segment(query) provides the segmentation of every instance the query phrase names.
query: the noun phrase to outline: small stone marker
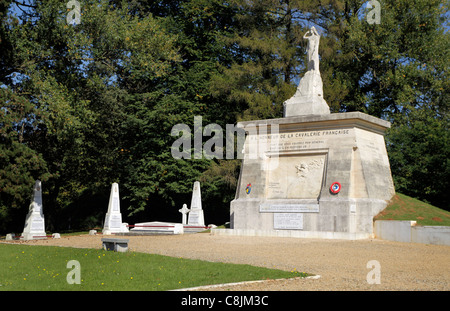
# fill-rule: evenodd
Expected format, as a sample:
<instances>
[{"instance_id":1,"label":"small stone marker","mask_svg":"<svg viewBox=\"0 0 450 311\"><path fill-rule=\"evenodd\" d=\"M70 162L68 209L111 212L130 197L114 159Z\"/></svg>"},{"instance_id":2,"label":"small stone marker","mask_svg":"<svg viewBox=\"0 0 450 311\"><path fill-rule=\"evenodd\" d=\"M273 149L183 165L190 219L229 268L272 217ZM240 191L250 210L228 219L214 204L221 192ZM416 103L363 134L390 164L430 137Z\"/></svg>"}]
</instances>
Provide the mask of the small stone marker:
<instances>
[{"instance_id":1,"label":"small stone marker","mask_svg":"<svg viewBox=\"0 0 450 311\"><path fill-rule=\"evenodd\" d=\"M110 251L110 250L118 252L127 252L128 250L128 244L129 240L127 239L122 239L106 238L102 238L102 246L104 250Z\"/></svg>"},{"instance_id":2,"label":"small stone marker","mask_svg":"<svg viewBox=\"0 0 450 311\"><path fill-rule=\"evenodd\" d=\"M117 183L113 183L111 189L110 197L108 206L108 210L106 214L104 223L103 234L108 235L114 233L118 233L129 232L128 228L126 223L122 223L122 216L120 210L120 206L119 187Z\"/></svg>"},{"instance_id":3,"label":"small stone marker","mask_svg":"<svg viewBox=\"0 0 450 311\"><path fill-rule=\"evenodd\" d=\"M89 233L89 235L96 235L97 234L97 230L90 230Z\"/></svg>"},{"instance_id":4,"label":"small stone marker","mask_svg":"<svg viewBox=\"0 0 450 311\"><path fill-rule=\"evenodd\" d=\"M188 225L201 226L205 226L204 220L204 216L202 208L201 197L200 186L200 182L196 181L194 183L190 210L188 220Z\"/></svg>"},{"instance_id":5,"label":"small stone marker","mask_svg":"<svg viewBox=\"0 0 450 311\"><path fill-rule=\"evenodd\" d=\"M179 211L182 215L182 224L185 225L187 224L187 215L190 211L187 207L186 203L185 205L184 203L182 209L179 210Z\"/></svg>"},{"instance_id":6,"label":"small stone marker","mask_svg":"<svg viewBox=\"0 0 450 311\"><path fill-rule=\"evenodd\" d=\"M22 240L42 239L46 239L45 224L43 210L42 191L41 180L36 180L33 190L33 195L28 214L27 213L24 229L22 235Z\"/></svg>"},{"instance_id":7,"label":"small stone marker","mask_svg":"<svg viewBox=\"0 0 450 311\"><path fill-rule=\"evenodd\" d=\"M52 238L56 239L60 239L61 237L59 233L53 233L52 236Z\"/></svg>"}]
</instances>

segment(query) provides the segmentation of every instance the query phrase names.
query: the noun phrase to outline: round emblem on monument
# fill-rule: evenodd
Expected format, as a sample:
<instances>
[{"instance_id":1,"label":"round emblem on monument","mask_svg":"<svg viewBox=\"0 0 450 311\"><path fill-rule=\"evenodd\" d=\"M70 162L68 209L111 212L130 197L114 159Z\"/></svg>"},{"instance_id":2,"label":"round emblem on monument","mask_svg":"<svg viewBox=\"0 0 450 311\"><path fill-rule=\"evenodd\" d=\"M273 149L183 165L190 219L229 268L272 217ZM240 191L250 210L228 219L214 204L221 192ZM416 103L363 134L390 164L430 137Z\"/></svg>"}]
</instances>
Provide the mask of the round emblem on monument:
<instances>
[{"instance_id":1,"label":"round emblem on monument","mask_svg":"<svg viewBox=\"0 0 450 311\"><path fill-rule=\"evenodd\" d=\"M330 191L334 194L336 194L340 192L341 190L341 184L339 182L335 182L331 184Z\"/></svg>"},{"instance_id":2,"label":"round emblem on monument","mask_svg":"<svg viewBox=\"0 0 450 311\"><path fill-rule=\"evenodd\" d=\"M251 184L250 182L249 185L248 183L245 189L246 193L249 194L250 194L252 185Z\"/></svg>"}]
</instances>

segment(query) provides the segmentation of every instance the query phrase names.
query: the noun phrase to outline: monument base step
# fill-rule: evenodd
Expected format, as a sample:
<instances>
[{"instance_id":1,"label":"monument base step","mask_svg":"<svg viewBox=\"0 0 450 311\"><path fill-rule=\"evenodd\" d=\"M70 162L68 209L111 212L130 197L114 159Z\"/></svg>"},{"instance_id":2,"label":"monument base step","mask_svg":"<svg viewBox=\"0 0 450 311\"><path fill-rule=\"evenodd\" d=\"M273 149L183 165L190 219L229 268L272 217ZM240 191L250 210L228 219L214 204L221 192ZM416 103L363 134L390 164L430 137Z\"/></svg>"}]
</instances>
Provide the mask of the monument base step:
<instances>
[{"instance_id":1,"label":"monument base step","mask_svg":"<svg viewBox=\"0 0 450 311\"><path fill-rule=\"evenodd\" d=\"M196 233L204 231L208 229L209 229L209 227L203 226L188 225L184 225L184 233Z\"/></svg>"},{"instance_id":2,"label":"monument base step","mask_svg":"<svg viewBox=\"0 0 450 311\"><path fill-rule=\"evenodd\" d=\"M133 227L129 232L125 233L116 233L116 235L126 235L130 236L135 235L168 235L190 233L196 233L204 231L210 227L196 225L192 225L177 223L166 222L156 221L151 222L138 223L133 226L128 227Z\"/></svg>"},{"instance_id":3,"label":"monument base step","mask_svg":"<svg viewBox=\"0 0 450 311\"><path fill-rule=\"evenodd\" d=\"M317 231L286 230L264 230L242 229L211 229L211 235L225 235L232 236L230 235L241 236L253 236L276 237L284 237L307 238L330 239L356 240L365 239L369 239L374 235L364 232L339 232Z\"/></svg>"},{"instance_id":4,"label":"monument base step","mask_svg":"<svg viewBox=\"0 0 450 311\"><path fill-rule=\"evenodd\" d=\"M157 221L153 221L151 222L137 223L133 226L128 226L133 228L129 230L131 234L137 233L138 235L147 234L152 235L161 234L165 234L169 235L174 234L183 234L184 232L182 224L178 223L165 222Z\"/></svg>"},{"instance_id":5,"label":"monument base step","mask_svg":"<svg viewBox=\"0 0 450 311\"><path fill-rule=\"evenodd\" d=\"M45 232L41 232L43 233L22 233L21 237L20 235L20 240L32 240L47 239L47 236Z\"/></svg>"}]
</instances>

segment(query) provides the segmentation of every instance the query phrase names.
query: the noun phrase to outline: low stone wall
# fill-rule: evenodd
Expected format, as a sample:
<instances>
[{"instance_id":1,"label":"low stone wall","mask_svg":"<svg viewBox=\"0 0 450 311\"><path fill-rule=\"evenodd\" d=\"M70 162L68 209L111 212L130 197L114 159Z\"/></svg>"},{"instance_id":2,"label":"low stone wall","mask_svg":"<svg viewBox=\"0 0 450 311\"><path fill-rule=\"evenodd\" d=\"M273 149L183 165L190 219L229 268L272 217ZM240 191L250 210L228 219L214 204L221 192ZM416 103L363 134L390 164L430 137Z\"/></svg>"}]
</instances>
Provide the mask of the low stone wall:
<instances>
[{"instance_id":1,"label":"low stone wall","mask_svg":"<svg viewBox=\"0 0 450 311\"><path fill-rule=\"evenodd\" d=\"M416 225L416 221L404 221L382 220L377 220L374 224L374 231L375 237L380 239L387 240L403 242L411 242L411 228Z\"/></svg>"},{"instance_id":2,"label":"low stone wall","mask_svg":"<svg viewBox=\"0 0 450 311\"><path fill-rule=\"evenodd\" d=\"M384 220L377 220L374 224L374 233L376 238L393 241L442 245L450 245L450 227L446 226L416 226L416 221L406 221Z\"/></svg>"},{"instance_id":3,"label":"low stone wall","mask_svg":"<svg viewBox=\"0 0 450 311\"><path fill-rule=\"evenodd\" d=\"M445 245L450 245L450 227L446 226L419 226L411 228L411 238L413 242L428 244Z\"/></svg>"},{"instance_id":4,"label":"low stone wall","mask_svg":"<svg viewBox=\"0 0 450 311\"><path fill-rule=\"evenodd\" d=\"M358 240L361 239L368 239L373 237L384 240L396 241L400 242L442 245L446 245L450 246L450 226L416 226L416 221L377 220L374 224L374 231L373 235L368 233L360 232L351 233L347 232L304 231L300 230L265 230L243 229L211 229L211 235L227 235L250 236L286 237L303 238L330 239Z\"/></svg>"}]
</instances>

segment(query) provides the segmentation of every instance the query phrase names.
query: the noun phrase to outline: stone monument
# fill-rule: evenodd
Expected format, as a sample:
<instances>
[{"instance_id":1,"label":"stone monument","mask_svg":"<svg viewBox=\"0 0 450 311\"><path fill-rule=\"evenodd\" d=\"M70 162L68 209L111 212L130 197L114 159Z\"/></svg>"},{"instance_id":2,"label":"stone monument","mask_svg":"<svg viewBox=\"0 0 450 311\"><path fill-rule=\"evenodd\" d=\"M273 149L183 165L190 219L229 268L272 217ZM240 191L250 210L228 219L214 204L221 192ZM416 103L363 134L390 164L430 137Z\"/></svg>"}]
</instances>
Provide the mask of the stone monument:
<instances>
[{"instance_id":1,"label":"stone monument","mask_svg":"<svg viewBox=\"0 0 450 311\"><path fill-rule=\"evenodd\" d=\"M190 208L188 214L188 219L187 224L184 224L184 232L189 233L193 233L200 232L206 229L205 224L204 217L204 213L202 207L201 194L200 183L199 181L195 181L193 186L193 190L192 195Z\"/></svg>"},{"instance_id":2,"label":"stone monument","mask_svg":"<svg viewBox=\"0 0 450 311\"><path fill-rule=\"evenodd\" d=\"M204 218L204 214L202 208L201 197L200 186L200 182L196 181L193 186L193 190L189 215L188 220L188 225L195 226L205 226Z\"/></svg>"},{"instance_id":3,"label":"stone monument","mask_svg":"<svg viewBox=\"0 0 450 311\"><path fill-rule=\"evenodd\" d=\"M33 190L33 196L29 207L29 211L27 215L24 228L21 239L27 240L38 239L46 239L45 224L43 210L42 191L41 180L36 180Z\"/></svg>"},{"instance_id":4,"label":"stone monument","mask_svg":"<svg viewBox=\"0 0 450 311\"><path fill-rule=\"evenodd\" d=\"M102 233L108 235L115 233L124 233L129 232L127 225L127 223L122 223L122 216L120 210L120 204L119 187L117 183L113 183L111 187L110 197L109 199L108 210L105 217L104 226Z\"/></svg>"},{"instance_id":5,"label":"stone monument","mask_svg":"<svg viewBox=\"0 0 450 311\"><path fill-rule=\"evenodd\" d=\"M395 193L384 138L384 131L390 127L390 123L375 117L358 112L340 113L331 114L323 96L319 67L318 48L320 37L315 29L311 28L304 37L309 40L308 49L308 70L301 80L295 95L284 103L284 117L279 119L239 122L238 127L243 128L247 134L243 150L244 154L236 195L230 206L230 229L214 229L215 234L247 234L352 239L367 238L373 234L373 217L386 207L388 202ZM252 150L258 150L256 157Z\"/></svg>"}]
</instances>

